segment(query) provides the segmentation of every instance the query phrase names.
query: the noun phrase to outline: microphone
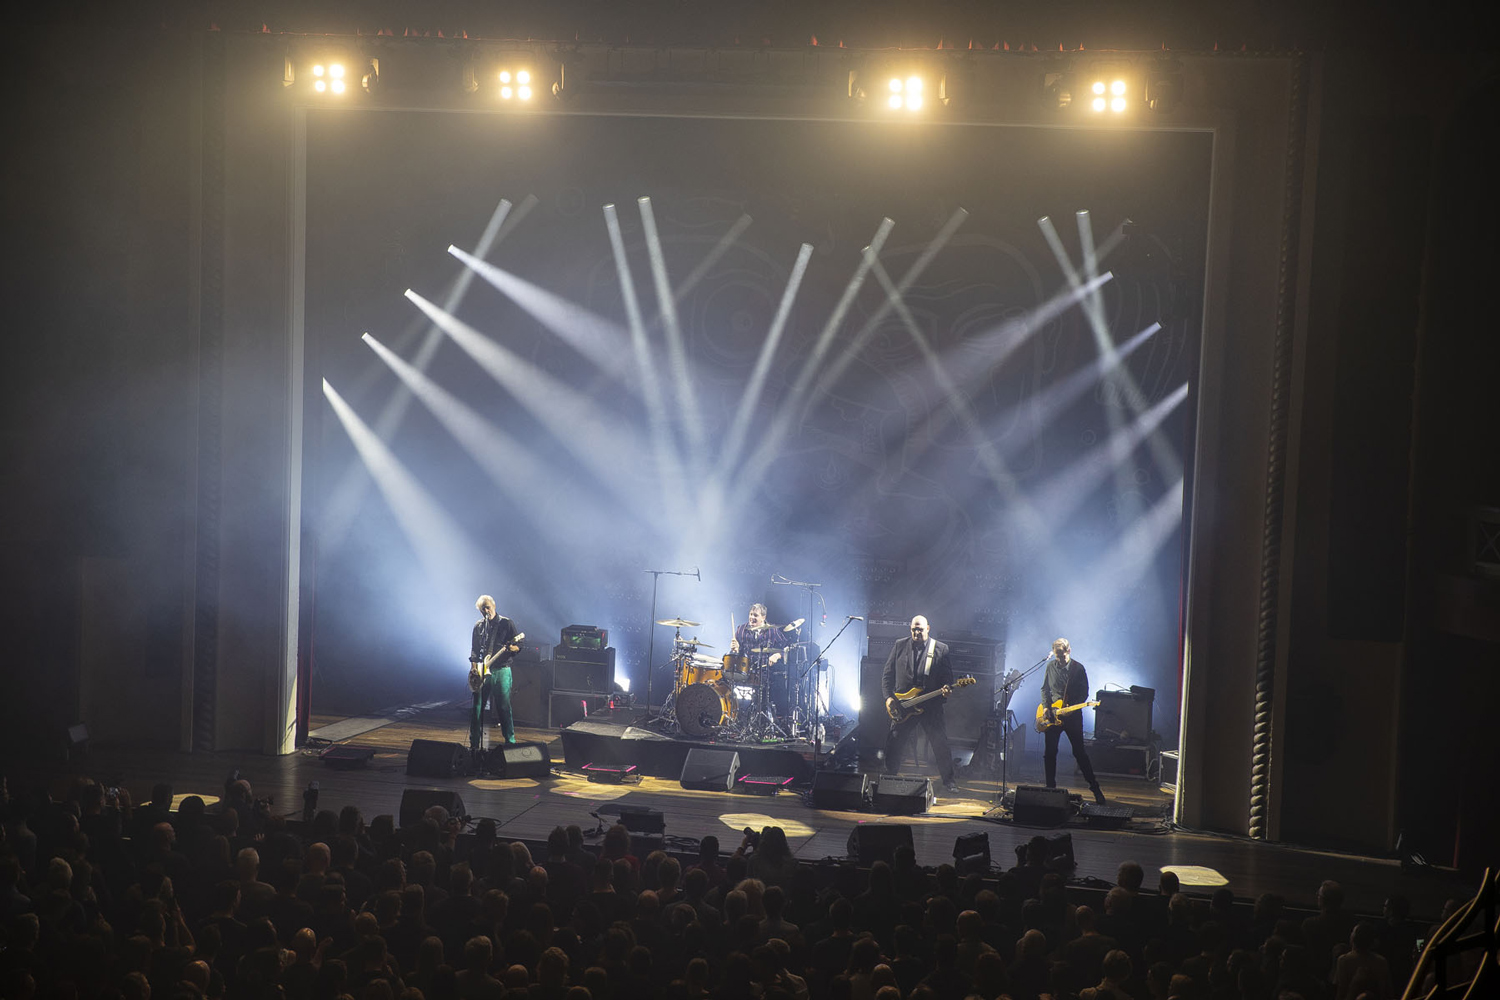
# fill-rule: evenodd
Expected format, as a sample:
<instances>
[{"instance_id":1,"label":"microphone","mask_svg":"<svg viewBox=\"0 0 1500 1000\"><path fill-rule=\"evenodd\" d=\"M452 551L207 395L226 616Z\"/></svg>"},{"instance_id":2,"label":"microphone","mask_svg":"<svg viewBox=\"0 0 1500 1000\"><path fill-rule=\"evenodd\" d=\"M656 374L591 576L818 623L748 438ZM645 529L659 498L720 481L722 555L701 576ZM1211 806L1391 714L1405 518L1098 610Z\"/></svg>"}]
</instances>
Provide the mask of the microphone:
<instances>
[{"instance_id":1,"label":"microphone","mask_svg":"<svg viewBox=\"0 0 1500 1000\"><path fill-rule=\"evenodd\" d=\"M820 627L826 627L827 619L827 615L825 611L822 615L820 623Z\"/></svg>"},{"instance_id":2,"label":"microphone","mask_svg":"<svg viewBox=\"0 0 1500 1000\"><path fill-rule=\"evenodd\" d=\"M866 619L862 616L850 615L845 617L848 620L854 620L863 621Z\"/></svg>"}]
</instances>

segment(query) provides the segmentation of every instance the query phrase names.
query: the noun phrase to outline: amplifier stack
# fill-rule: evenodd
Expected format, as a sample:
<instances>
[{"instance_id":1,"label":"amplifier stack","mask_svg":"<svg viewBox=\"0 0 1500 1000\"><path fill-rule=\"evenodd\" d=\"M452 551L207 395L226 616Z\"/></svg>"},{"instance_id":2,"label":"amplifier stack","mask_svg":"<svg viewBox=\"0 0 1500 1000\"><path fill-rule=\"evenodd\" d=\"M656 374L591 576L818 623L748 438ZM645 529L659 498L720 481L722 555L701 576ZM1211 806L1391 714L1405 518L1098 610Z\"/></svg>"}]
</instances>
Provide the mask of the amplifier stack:
<instances>
[{"instance_id":1,"label":"amplifier stack","mask_svg":"<svg viewBox=\"0 0 1500 1000\"><path fill-rule=\"evenodd\" d=\"M552 728L563 728L605 706L614 688L616 649L608 645L608 630L590 625L569 625L562 629L559 643L554 648L548 704L548 725Z\"/></svg>"}]
</instances>

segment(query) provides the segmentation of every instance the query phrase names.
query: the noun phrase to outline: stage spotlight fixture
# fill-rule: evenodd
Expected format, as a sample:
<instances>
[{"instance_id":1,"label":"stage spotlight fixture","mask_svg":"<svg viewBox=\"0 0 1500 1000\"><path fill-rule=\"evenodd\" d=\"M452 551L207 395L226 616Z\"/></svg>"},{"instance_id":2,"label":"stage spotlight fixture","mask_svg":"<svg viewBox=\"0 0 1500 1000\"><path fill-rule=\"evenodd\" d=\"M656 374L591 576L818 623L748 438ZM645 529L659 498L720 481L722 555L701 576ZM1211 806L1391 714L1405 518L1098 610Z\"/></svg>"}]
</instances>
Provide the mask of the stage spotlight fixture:
<instances>
[{"instance_id":1,"label":"stage spotlight fixture","mask_svg":"<svg viewBox=\"0 0 1500 1000\"><path fill-rule=\"evenodd\" d=\"M361 59L338 55L329 55L306 63L306 76L310 82L309 90L315 97L344 98L357 87L371 94L378 87L378 60ZM289 59L282 83L289 85L295 81L295 73Z\"/></svg>"},{"instance_id":2,"label":"stage spotlight fixture","mask_svg":"<svg viewBox=\"0 0 1500 1000\"><path fill-rule=\"evenodd\" d=\"M922 112L932 104L946 105L949 101L946 76L922 69L876 67L849 72L848 96L855 100L878 105L890 112Z\"/></svg>"},{"instance_id":3,"label":"stage spotlight fixture","mask_svg":"<svg viewBox=\"0 0 1500 1000\"><path fill-rule=\"evenodd\" d=\"M1095 67L1091 74L1089 109L1095 113L1109 112L1117 114L1127 111L1128 105L1129 82L1126 77L1106 67Z\"/></svg>"},{"instance_id":4,"label":"stage spotlight fixture","mask_svg":"<svg viewBox=\"0 0 1500 1000\"><path fill-rule=\"evenodd\" d=\"M510 67L499 69L497 76L499 87L498 94L501 101L530 101L534 95L532 70L525 68Z\"/></svg>"}]
</instances>

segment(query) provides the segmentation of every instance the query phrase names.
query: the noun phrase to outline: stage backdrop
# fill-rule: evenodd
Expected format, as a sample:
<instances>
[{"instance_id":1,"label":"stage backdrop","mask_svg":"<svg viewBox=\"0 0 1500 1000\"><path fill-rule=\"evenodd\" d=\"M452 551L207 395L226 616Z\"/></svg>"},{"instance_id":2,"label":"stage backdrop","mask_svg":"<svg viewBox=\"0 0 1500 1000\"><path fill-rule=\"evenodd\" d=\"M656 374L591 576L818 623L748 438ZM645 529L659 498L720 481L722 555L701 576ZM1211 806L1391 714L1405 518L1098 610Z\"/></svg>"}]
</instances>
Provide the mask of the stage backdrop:
<instances>
[{"instance_id":1,"label":"stage backdrop","mask_svg":"<svg viewBox=\"0 0 1500 1000\"><path fill-rule=\"evenodd\" d=\"M309 433L307 495L316 551L313 709L350 711L461 696L475 596L489 592L532 638L551 643L570 622L608 627L622 685L644 688L655 568L701 574L660 577L655 618L682 616L721 654L751 600L767 601L773 622L808 617L803 636L826 647L847 615L900 620L924 612L939 637L967 632L1002 642L1002 666L1026 668L1066 634L1096 687L1142 684L1157 689L1156 728L1176 743L1185 477L1189 482L1211 138L1203 132L1126 132L859 122L311 111L308 118L306 319L310 354L326 388ZM833 710L854 709L865 630L858 623L827 649ZM661 700L671 628L655 628L656 700ZM489 262L488 276L466 269L449 244ZM614 205L620 253L614 250L605 205Z\"/></svg>"}]
</instances>

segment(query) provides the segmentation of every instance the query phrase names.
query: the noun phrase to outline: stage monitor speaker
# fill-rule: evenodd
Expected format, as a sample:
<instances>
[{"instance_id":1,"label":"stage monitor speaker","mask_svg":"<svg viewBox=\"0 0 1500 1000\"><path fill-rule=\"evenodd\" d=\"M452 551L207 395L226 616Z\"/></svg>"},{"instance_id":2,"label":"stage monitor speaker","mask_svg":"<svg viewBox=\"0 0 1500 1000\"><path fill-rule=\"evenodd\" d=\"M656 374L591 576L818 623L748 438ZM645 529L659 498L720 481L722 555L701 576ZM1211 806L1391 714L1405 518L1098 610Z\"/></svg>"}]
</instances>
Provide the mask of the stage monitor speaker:
<instances>
[{"instance_id":1,"label":"stage monitor speaker","mask_svg":"<svg viewBox=\"0 0 1500 1000\"><path fill-rule=\"evenodd\" d=\"M905 824L861 824L854 828L848 839L848 856L860 865L869 866L879 859L891 863L896 849L901 846L913 847L912 826Z\"/></svg>"},{"instance_id":2,"label":"stage monitor speaker","mask_svg":"<svg viewBox=\"0 0 1500 1000\"><path fill-rule=\"evenodd\" d=\"M1066 789L1023 785L1016 788L1012 814L1015 823L1028 826L1051 827L1060 826L1067 822L1071 813L1069 794Z\"/></svg>"},{"instance_id":3,"label":"stage monitor speaker","mask_svg":"<svg viewBox=\"0 0 1500 1000\"><path fill-rule=\"evenodd\" d=\"M428 789L408 788L403 793L398 814L400 827L404 829L417 825L427 810L433 806L440 806L445 809L450 817L461 817L467 815L463 801L457 792L449 789Z\"/></svg>"},{"instance_id":4,"label":"stage monitor speaker","mask_svg":"<svg viewBox=\"0 0 1500 1000\"><path fill-rule=\"evenodd\" d=\"M858 811L865 808L869 797L870 779L868 775L859 772L819 771L814 773L811 794L811 801L814 808L847 811Z\"/></svg>"},{"instance_id":5,"label":"stage monitor speaker","mask_svg":"<svg viewBox=\"0 0 1500 1000\"><path fill-rule=\"evenodd\" d=\"M463 775L468 770L469 750L462 744L421 739L414 739L409 750L406 773L415 776L446 778Z\"/></svg>"},{"instance_id":6,"label":"stage monitor speaker","mask_svg":"<svg viewBox=\"0 0 1500 1000\"><path fill-rule=\"evenodd\" d=\"M1096 696L1100 703L1094 714L1094 737L1101 741L1109 740L1138 743L1145 743L1149 738L1151 730L1154 690L1146 688L1137 688L1130 691L1100 690Z\"/></svg>"},{"instance_id":7,"label":"stage monitor speaker","mask_svg":"<svg viewBox=\"0 0 1500 1000\"><path fill-rule=\"evenodd\" d=\"M694 747L690 749L684 763L680 777L680 784L683 788L710 791L729 791L734 787L740 764L738 752Z\"/></svg>"},{"instance_id":8,"label":"stage monitor speaker","mask_svg":"<svg viewBox=\"0 0 1500 1000\"><path fill-rule=\"evenodd\" d=\"M530 778L545 778L551 774L550 753L546 744L538 742L524 742L493 747L486 757L487 770L498 777L505 779Z\"/></svg>"},{"instance_id":9,"label":"stage monitor speaker","mask_svg":"<svg viewBox=\"0 0 1500 1000\"><path fill-rule=\"evenodd\" d=\"M908 777L897 775L880 775L872 782L871 797L871 807L874 812L890 815L914 815L924 813L935 800L931 779L924 777Z\"/></svg>"}]
</instances>

